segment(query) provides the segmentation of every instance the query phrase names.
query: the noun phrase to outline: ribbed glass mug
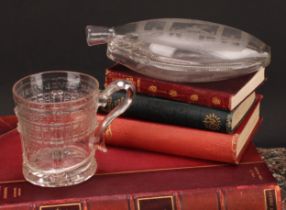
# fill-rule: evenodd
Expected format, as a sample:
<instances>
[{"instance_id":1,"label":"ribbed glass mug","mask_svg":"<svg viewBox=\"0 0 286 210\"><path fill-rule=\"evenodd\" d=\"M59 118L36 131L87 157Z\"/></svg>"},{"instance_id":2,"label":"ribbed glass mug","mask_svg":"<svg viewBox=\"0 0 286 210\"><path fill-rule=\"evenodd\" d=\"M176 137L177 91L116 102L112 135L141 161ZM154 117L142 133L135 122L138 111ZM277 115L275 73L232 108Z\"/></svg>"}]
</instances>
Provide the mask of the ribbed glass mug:
<instances>
[{"instance_id":1,"label":"ribbed glass mug","mask_svg":"<svg viewBox=\"0 0 286 210\"><path fill-rule=\"evenodd\" d=\"M97 148L105 149L103 140L100 137L112 120L124 112L130 106L135 90L134 86L127 81L120 80L114 82L107 87L104 91L100 92L98 81L93 77L89 75L81 73L68 71L48 71L26 76L15 83L13 87L13 94L16 105L15 110L18 120L18 127L21 137L23 156L23 173L26 180L36 185L48 187L56 187L74 185L82 182L94 175L97 167L95 157L95 153ZM98 106L105 106L109 98L113 93L122 90L126 92L125 99L107 115L100 124L97 120L96 114Z\"/></svg>"}]
</instances>

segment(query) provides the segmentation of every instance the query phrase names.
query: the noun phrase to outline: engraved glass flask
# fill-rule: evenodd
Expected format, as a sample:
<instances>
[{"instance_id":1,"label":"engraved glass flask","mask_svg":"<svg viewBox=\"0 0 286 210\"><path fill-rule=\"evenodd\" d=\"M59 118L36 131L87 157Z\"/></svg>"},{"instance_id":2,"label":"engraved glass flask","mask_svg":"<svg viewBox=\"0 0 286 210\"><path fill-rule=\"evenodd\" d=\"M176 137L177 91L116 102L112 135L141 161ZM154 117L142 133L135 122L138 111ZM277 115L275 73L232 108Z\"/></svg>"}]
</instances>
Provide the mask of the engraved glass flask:
<instances>
[{"instance_id":1,"label":"engraved glass flask","mask_svg":"<svg viewBox=\"0 0 286 210\"><path fill-rule=\"evenodd\" d=\"M257 71L262 67L268 66L270 59L270 47L257 38L241 30L220 24L205 21L188 19L165 18L161 19L146 20L109 28L97 26L87 26L87 41L89 46L107 43L107 56L112 60L122 64L137 72L154 78L171 81L180 82L205 82L222 80L235 77Z\"/></svg>"}]
</instances>

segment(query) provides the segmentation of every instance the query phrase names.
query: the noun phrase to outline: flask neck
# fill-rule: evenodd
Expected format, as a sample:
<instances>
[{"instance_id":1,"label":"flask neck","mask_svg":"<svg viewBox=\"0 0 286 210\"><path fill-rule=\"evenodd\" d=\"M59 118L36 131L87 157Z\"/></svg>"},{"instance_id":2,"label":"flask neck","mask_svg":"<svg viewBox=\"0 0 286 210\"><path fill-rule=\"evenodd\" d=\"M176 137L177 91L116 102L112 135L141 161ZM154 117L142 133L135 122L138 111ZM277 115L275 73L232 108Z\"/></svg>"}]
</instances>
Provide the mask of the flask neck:
<instances>
[{"instance_id":1,"label":"flask neck","mask_svg":"<svg viewBox=\"0 0 286 210\"><path fill-rule=\"evenodd\" d=\"M114 32L112 28L109 28L101 26L90 26L92 25L88 26L87 25L86 30L87 42L88 46L92 46L97 45L104 44L108 42L112 36Z\"/></svg>"}]
</instances>

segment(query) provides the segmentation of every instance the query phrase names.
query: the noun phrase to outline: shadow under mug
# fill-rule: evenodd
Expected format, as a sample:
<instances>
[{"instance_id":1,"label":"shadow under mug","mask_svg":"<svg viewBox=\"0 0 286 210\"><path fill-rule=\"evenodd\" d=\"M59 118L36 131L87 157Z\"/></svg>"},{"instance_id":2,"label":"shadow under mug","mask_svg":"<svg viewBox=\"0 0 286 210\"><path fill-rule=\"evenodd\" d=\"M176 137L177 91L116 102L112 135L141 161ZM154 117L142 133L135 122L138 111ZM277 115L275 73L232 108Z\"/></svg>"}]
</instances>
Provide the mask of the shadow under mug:
<instances>
[{"instance_id":1,"label":"shadow under mug","mask_svg":"<svg viewBox=\"0 0 286 210\"><path fill-rule=\"evenodd\" d=\"M74 185L82 182L88 179L95 174L97 167L95 157L95 153L97 148L105 150L104 140L100 137L113 120L121 114L130 106L135 92L135 88L130 82L121 80L116 81L110 84L104 91L100 92L98 81L93 77L89 75L81 73L68 71L48 71L26 76L15 83L13 87L13 94L16 105L15 110L18 120L18 128L21 137L23 162L23 174L26 180L36 185L48 187L56 187ZM97 122L96 114L99 106L106 106L108 100L113 93L123 90L126 92L125 99L107 115L101 123Z\"/></svg>"}]
</instances>

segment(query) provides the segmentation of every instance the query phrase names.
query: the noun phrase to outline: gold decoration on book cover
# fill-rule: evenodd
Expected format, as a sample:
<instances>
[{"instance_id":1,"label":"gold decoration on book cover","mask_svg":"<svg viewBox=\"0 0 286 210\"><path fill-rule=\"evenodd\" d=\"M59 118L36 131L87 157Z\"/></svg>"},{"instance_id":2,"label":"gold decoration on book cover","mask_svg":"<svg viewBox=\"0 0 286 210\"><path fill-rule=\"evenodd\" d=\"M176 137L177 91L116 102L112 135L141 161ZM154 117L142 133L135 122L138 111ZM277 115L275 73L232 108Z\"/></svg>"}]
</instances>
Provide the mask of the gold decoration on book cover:
<instances>
[{"instance_id":1,"label":"gold decoration on book cover","mask_svg":"<svg viewBox=\"0 0 286 210\"><path fill-rule=\"evenodd\" d=\"M279 209L277 207L278 200L277 202L277 195L275 189L264 189L264 199L265 209L270 210L275 210Z\"/></svg>"},{"instance_id":2,"label":"gold decoration on book cover","mask_svg":"<svg viewBox=\"0 0 286 210\"><path fill-rule=\"evenodd\" d=\"M141 79L137 79L136 84L136 88L138 92L140 92L141 86Z\"/></svg>"},{"instance_id":3,"label":"gold decoration on book cover","mask_svg":"<svg viewBox=\"0 0 286 210\"><path fill-rule=\"evenodd\" d=\"M153 85L151 85L148 87L148 91L153 92L151 93L156 93L157 91L157 86Z\"/></svg>"},{"instance_id":4,"label":"gold decoration on book cover","mask_svg":"<svg viewBox=\"0 0 286 210\"><path fill-rule=\"evenodd\" d=\"M220 117L213 113L212 113L205 115L203 122L205 127L206 128L212 130L219 130L221 126L221 121Z\"/></svg>"},{"instance_id":5,"label":"gold decoration on book cover","mask_svg":"<svg viewBox=\"0 0 286 210\"><path fill-rule=\"evenodd\" d=\"M125 79L128 81L132 82L134 85L134 78L132 77L126 77Z\"/></svg>"},{"instance_id":6,"label":"gold decoration on book cover","mask_svg":"<svg viewBox=\"0 0 286 210\"><path fill-rule=\"evenodd\" d=\"M105 140L106 139L111 139L112 135L111 125L109 126L108 127L104 133Z\"/></svg>"},{"instance_id":7,"label":"gold decoration on book cover","mask_svg":"<svg viewBox=\"0 0 286 210\"><path fill-rule=\"evenodd\" d=\"M13 198L16 198L21 197L22 193L22 189L19 187L14 187L13 190Z\"/></svg>"},{"instance_id":8,"label":"gold decoration on book cover","mask_svg":"<svg viewBox=\"0 0 286 210\"><path fill-rule=\"evenodd\" d=\"M198 101L199 100L199 96L197 94L193 94L190 96L190 100L193 102Z\"/></svg>"},{"instance_id":9,"label":"gold decoration on book cover","mask_svg":"<svg viewBox=\"0 0 286 210\"><path fill-rule=\"evenodd\" d=\"M230 129L232 128L232 118L228 117L230 118L227 118L226 123L226 127Z\"/></svg>"},{"instance_id":10,"label":"gold decoration on book cover","mask_svg":"<svg viewBox=\"0 0 286 210\"><path fill-rule=\"evenodd\" d=\"M216 105L220 105L221 103L221 99L215 96L216 97L212 97L212 104Z\"/></svg>"},{"instance_id":11,"label":"gold decoration on book cover","mask_svg":"<svg viewBox=\"0 0 286 210\"><path fill-rule=\"evenodd\" d=\"M4 200L8 199L8 187L4 187L3 189L2 196L3 194L3 198Z\"/></svg>"},{"instance_id":12,"label":"gold decoration on book cover","mask_svg":"<svg viewBox=\"0 0 286 210\"><path fill-rule=\"evenodd\" d=\"M172 97L177 97L178 95L177 91L172 89L169 91L169 95Z\"/></svg>"}]
</instances>

